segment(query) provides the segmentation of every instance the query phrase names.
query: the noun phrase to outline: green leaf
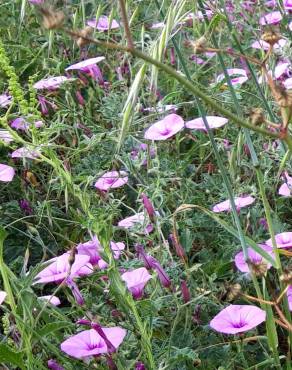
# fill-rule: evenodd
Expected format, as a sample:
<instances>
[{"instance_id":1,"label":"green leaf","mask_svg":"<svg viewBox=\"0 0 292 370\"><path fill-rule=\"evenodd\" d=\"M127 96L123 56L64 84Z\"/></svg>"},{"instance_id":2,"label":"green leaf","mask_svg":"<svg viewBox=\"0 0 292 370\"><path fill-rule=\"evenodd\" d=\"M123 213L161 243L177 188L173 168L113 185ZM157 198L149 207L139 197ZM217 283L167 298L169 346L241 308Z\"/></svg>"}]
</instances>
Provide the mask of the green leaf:
<instances>
[{"instance_id":1,"label":"green leaf","mask_svg":"<svg viewBox=\"0 0 292 370\"><path fill-rule=\"evenodd\" d=\"M16 366L22 369L25 369L25 365L22 358L22 353L18 352L14 352L11 348L4 344L0 344L0 362L3 363L7 364L8 363Z\"/></svg>"},{"instance_id":2,"label":"green leaf","mask_svg":"<svg viewBox=\"0 0 292 370\"><path fill-rule=\"evenodd\" d=\"M39 330L37 332L39 336L43 337L53 333L56 331L57 331L68 328L72 328L72 324L71 322L63 321L57 321L59 322L51 323L50 323L44 326Z\"/></svg>"}]
</instances>

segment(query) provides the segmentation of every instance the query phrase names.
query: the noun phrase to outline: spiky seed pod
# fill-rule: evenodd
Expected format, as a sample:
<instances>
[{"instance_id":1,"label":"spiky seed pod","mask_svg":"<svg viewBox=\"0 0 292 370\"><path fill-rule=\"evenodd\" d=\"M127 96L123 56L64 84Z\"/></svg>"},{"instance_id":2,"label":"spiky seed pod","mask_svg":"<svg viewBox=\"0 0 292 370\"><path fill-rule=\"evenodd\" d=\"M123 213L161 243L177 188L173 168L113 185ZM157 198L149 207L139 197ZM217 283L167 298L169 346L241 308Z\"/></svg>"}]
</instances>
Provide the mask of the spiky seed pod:
<instances>
[{"instance_id":1,"label":"spiky seed pod","mask_svg":"<svg viewBox=\"0 0 292 370\"><path fill-rule=\"evenodd\" d=\"M292 269L291 266L288 270L288 268L284 270L282 275L280 276L280 280L284 283L288 285L292 285Z\"/></svg>"},{"instance_id":2,"label":"spiky seed pod","mask_svg":"<svg viewBox=\"0 0 292 370\"><path fill-rule=\"evenodd\" d=\"M265 118L263 109L261 108L253 108L250 110L249 117L250 119L252 124L256 126L261 124L265 122Z\"/></svg>"},{"instance_id":3,"label":"spiky seed pod","mask_svg":"<svg viewBox=\"0 0 292 370\"><path fill-rule=\"evenodd\" d=\"M255 264L251 262L249 262L249 267L250 267L252 272L258 277L264 277L267 271L267 263L263 262L259 263L260 264Z\"/></svg>"},{"instance_id":4,"label":"spiky seed pod","mask_svg":"<svg viewBox=\"0 0 292 370\"><path fill-rule=\"evenodd\" d=\"M77 40L76 42L79 48L81 48L91 43L87 40L86 37L90 37L92 35L93 31L93 29L91 27L87 26L79 32L80 36Z\"/></svg>"},{"instance_id":5,"label":"spiky seed pod","mask_svg":"<svg viewBox=\"0 0 292 370\"><path fill-rule=\"evenodd\" d=\"M279 28L274 26L275 27L269 26L271 27L267 27L261 37L262 40L268 43L273 46L276 43L281 39L282 39L282 36L279 31Z\"/></svg>"},{"instance_id":6,"label":"spiky seed pod","mask_svg":"<svg viewBox=\"0 0 292 370\"><path fill-rule=\"evenodd\" d=\"M43 17L43 19L42 23L44 28L50 30L57 29L61 27L62 27L65 17L63 12L61 11L56 11L52 8L40 7L40 11Z\"/></svg>"}]
</instances>

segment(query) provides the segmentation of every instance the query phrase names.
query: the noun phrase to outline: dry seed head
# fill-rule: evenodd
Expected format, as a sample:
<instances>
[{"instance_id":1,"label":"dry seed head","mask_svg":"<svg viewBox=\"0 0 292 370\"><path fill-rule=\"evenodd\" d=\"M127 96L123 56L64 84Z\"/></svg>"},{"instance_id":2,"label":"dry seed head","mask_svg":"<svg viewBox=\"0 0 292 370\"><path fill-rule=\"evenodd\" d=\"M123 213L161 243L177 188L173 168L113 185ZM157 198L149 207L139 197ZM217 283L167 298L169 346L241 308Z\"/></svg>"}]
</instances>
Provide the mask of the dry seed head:
<instances>
[{"instance_id":1,"label":"dry seed head","mask_svg":"<svg viewBox=\"0 0 292 370\"><path fill-rule=\"evenodd\" d=\"M292 285L292 270L290 267L289 269L285 269L283 273L280 277L280 280L284 283L288 285Z\"/></svg>"},{"instance_id":2,"label":"dry seed head","mask_svg":"<svg viewBox=\"0 0 292 370\"><path fill-rule=\"evenodd\" d=\"M79 48L81 48L89 44L90 44L90 40L89 42L86 38L91 36L93 32L93 29L91 27L87 26L79 32L80 37L78 37L77 41L76 41Z\"/></svg>"},{"instance_id":3,"label":"dry seed head","mask_svg":"<svg viewBox=\"0 0 292 370\"><path fill-rule=\"evenodd\" d=\"M249 116L252 124L256 126L261 124L265 122L265 118L263 109L261 108L254 108L250 110Z\"/></svg>"},{"instance_id":4,"label":"dry seed head","mask_svg":"<svg viewBox=\"0 0 292 370\"><path fill-rule=\"evenodd\" d=\"M190 41L188 40L184 43L186 47L189 47L193 49L194 54L198 54L204 52L205 50L207 41L205 37L203 36L201 37L195 41Z\"/></svg>"},{"instance_id":5,"label":"dry seed head","mask_svg":"<svg viewBox=\"0 0 292 370\"><path fill-rule=\"evenodd\" d=\"M232 301L238 297L240 295L241 291L241 285L238 283L236 283L232 285L228 288L226 299L227 297L227 301Z\"/></svg>"},{"instance_id":6,"label":"dry seed head","mask_svg":"<svg viewBox=\"0 0 292 370\"><path fill-rule=\"evenodd\" d=\"M267 271L267 264L266 262L262 262L258 264L255 264L251 262L249 262L249 266L251 270L254 274L254 275L258 277L264 277Z\"/></svg>"},{"instance_id":7,"label":"dry seed head","mask_svg":"<svg viewBox=\"0 0 292 370\"><path fill-rule=\"evenodd\" d=\"M275 27L267 27L261 37L262 40L268 43L273 46L276 43L281 39L282 39L282 36L279 31L279 28L274 26Z\"/></svg>"},{"instance_id":8,"label":"dry seed head","mask_svg":"<svg viewBox=\"0 0 292 370\"><path fill-rule=\"evenodd\" d=\"M65 17L63 12L61 11L55 11L54 9L50 8L40 7L40 11L43 17L43 21L42 23L44 28L49 30L56 29L62 27Z\"/></svg>"},{"instance_id":9,"label":"dry seed head","mask_svg":"<svg viewBox=\"0 0 292 370\"><path fill-rule=\"evenodd\" d=\"M279 106L285 108L292 108L292 91L286 89L286 88L279 85L276 85L274 89L274 96Z\"/></svg>"}]
</instances>

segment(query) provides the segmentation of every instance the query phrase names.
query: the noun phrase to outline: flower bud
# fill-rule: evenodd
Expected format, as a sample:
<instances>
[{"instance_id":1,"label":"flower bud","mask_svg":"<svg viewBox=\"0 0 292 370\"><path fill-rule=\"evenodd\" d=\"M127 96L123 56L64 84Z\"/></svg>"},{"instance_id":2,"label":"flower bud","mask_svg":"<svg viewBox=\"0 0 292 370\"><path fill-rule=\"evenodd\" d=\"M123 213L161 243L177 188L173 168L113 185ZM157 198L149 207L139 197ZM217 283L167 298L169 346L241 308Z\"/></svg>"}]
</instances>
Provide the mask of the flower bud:
<instances>
[{"instance_id":1,"label":"flower bud","mask_svg":"<svg viewBox=\"0 0 292 370\"><path fill-rule=\"evenodd\" d=\"M148 214L151 221L154 222L155 216L155 211L153 206L149 198L143 193L141 195L143 204Z\"/></svg>"},{"instance_id":2,"label":"flower bud","mask_svg":"<svg viewBox=\"0 0 292 370\"><path fill-rule=\"evenodd\" d=\"M181 290L184 303L186 303L190 301L191 297L190 292L188 288L187 284L185 280L182 280L181 283Z\"/></svg>"},{"instance_id":3,"label":"flower bud","mask_svg":"<svg viewBox=\"0 0 292 370\"><path fill-rule=\"evenodd\" d=\"M48 359L47 365L49 369L54 370L64 370L64 368L55 361L56 360L51 359L49 361Z\"/></svg>"}]
</instances>

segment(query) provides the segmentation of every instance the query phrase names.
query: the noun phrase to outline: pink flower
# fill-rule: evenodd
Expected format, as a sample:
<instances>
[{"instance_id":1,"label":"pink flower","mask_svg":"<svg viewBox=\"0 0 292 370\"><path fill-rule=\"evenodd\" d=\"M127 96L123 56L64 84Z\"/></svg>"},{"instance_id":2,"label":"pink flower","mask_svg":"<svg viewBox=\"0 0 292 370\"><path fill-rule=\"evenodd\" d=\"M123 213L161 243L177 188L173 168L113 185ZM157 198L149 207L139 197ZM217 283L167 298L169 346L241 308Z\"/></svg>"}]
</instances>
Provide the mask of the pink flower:
<instances>
[{"instance_id":1,"label":"pink flower","mask_svg":"<svg viewBox=\"0 0 292 370\"><path fill-rule=\"evenodd\" d=\"M13 128L17 130L26 131L28 130L31 124L22 117L19 117L15 119L10 123L11 128ZM39 121L35 121L34 124L35 127L38 128L42 127L44 124L42 121L38 120Z\"/></svg>"},{"instance_id":2,"label":"pink flower","mask_svg":"<svg viewBox=\"0 0 292 370\"><path fill-rule=\"evenodd\" d=\"M211 320L210 324L211 328L219 332L226 334L236 334L248 331L254 328L266 320L266 312L256 306L248 305L230 305L225 308Z\"/></svg>"},{"instance_id":3,"label":"pink flower","mask_svg":"<svg viewBox=\"0 0 292 370\"><path fill-rule=\"evenodd\" d=\"M57 306L61 304L61 302L59 298L53 295L48 295L44 296L41 296L37 298L40 299L40 300L48 302L54 306Z\"/></svg>"},{"instance_id":4,"label":"pink flower","mask_svg":"<svg viewBox=\"0 0 292 370\"><path fill-rule=\"evenodd\" d=\"M246 71L243 69L236 68L227 69L228 76L229 75L231 78L231 84L234 85L240 85L247 81L248 79ZM222 72L222 74L218 75L216 81L218 83L223 81L224 79L225 81L225 76ZM227 82L225 82L224 85L227 85ZM232 76L236 76L237 77L232 77Z\"/></svg>"},{"instance_id":5,"label":"pink flower","mask_svg":"<svg viewBox=\"0 0 292 370\"><path fill-rule=\"evenodd\" d=\"M70 337L61 344L61 350L67 354L75 358L84 358L108 353L108 347L105 341L98 333L95 329L89 329L81 332L75 335ZM122 328L118 327L113 327L109 328L102 328L103 332L116 349L119 347L123 340L126 335L126 330Z\"/></svg>"},{"instance_id":6,"label":"pink flower","mask_svg":"<svg viewBox=\"0 0 292 370\"><path fill-rule=\"evenodd\" d=\"M112 188L116 188L120 187L124 185L128 182L128 177L126 172L124 171L109 171L111 172L107 172L97 180L94 186L98 189L100 190L107 191L111 189Z\"/></svg>"},{"instance_id":7,"label":"pink flower","mask_svg":"<svg viewBox=\"0 0 292 370\"><path fill-rule=\"evenodd\" d=\"M36 277L36 283L60 283L64 281L68 276L71 278L79 277L91 274L93 271L93 266L89 262L90 258L86 255L75 254L75 259L70 271L70 265L69 261L70 253L65 253L61 255L53 258L46 262L46 264L49 263L49 266L45 267Z\"/></svg>"},{"instance_id":8,"label":"pink flower","mask_svg":"<svg viewBox=\"0 0 292 370\"><path fill-rule=\"evenodd\" d=\"M228 122L228 119L224 118L225 117L213 116L206 116L207 121L209 125L210 129L220 128ZM185 124L187 128L192 129L202 130L207 132L203 119L203 118L200 117L186 122L186 124Z\"/></svg>"},{"instance_id":9,"label":"pink flower","mask_svg":"<svg viewBox=\"0 0 292 370\"><path fill-rule=\"evenodd\" d=\"M277 24L278 24L281 22L282 18L281 12L279 11L274 11L270 13L268 13L266 14L261 17L259 21L260 25Z\"/></svg>"},{"instance_id":10,"label":"pink flower","mask_svg":"<svg viewBox=\"0 0 292 370\"><path fill-rule=\"evenodd\" d=\"M285 10L291 11L292 9L292 1L290 0L284 0L283 3Z\"/></svg>"},{"instance_id":11,"label":"pink flower","mask_svg":"<svg viewBox=\"0 0 292 370\"><path fill-rule=\"evenodd\" d=\"M12 181L15 174L15 171L13 167L4 164L0 164L0 181L3 182L10 182Z\"/></svg>"},{"instance_id":12,"label":"pink flower","mask_svg":"<svg viewBox=\"0 0 292 370\"><path fill-rule=\"evenodd\" d=\"M284 81L284 85L287 90L292 89L292 77L289 78Z\"/></svg>"},{"instance_id":13,"label":"pink flower","mask_svg":"<svg viewBox=\"0 0 292 370\"><path fill-rule=\"evenodd\" d=\"M40 155L41 154L37 151L33 150L23 147L18 149L17 149L11 153L11 157L14 158L20 158L37 159Z\"/></svg>"},{"instance_id":14,"label":"pink flower","mask_svg":"<svg viewBox=\"0 0 292 370\"><path fill-rule=\"evenodd\" d=\"M153 23L150 27L150 29L160 29L164 27L165 25L165 23L163 22L155 22L157 23Z\"/></svg>"},{"instance_id":15,"label":"pink flower","mask_svg":"<svg viewBox=\"0 0 292 370\"><path fill-rule=\"evenodd\" d=\"M280 187L278 191L279 195L283 195L281 196L287 197L291 196L292 184L292 177L289 176L287 172L284 173L286 180Z\"/></svg>"},{"instance_id":16,"label":"pink flower","mask_svg":"<svg viewBox=\"0 0 292 370\"><path fill-rule=\"evenodd\" d=\"M34 84L33 87L38 90L46 89L47 90L55 90L59 88L63 83L74 80L65 76L58 76L56 77L50 77L39 81Z\"/></svg>"},{"instance_id":17,"label":"pink flower","mask_svg":"<svg viewBox=\"0 0 292 370\"><path fill-rule=\"evenodd\" d=\"M173 136L184 128L184 120L179 115L175 114L170 114L163 118L162 120L155 123L147 129L145 133L144 138L150 140L166 140L171 137Z\"/></svg>"},{"instance_id":18,"label":"pink flower","mask_svg":"<svg viewBox=\"0 0 292 370\"><path fill-rule=\"evenodd\" d=\"M101 15L97 21L96 18L87 21L87 25L100 31L106 31L119 28L120 26L118 22L114 19L111 20L111 24L110 21L110 19L105 15Z\"/></svg>"},{"instance_id":19,"label":"pink flower","mask_svg":"<svg viewBox=\"0 0 292 370\"><path fill-rule=\"evenodd\" d=\"M266 51L268 51L270 47L270 44L262 40L258 40L260 41L254 41L251 45L252 48L258 49L262 49ZM278 50L284 47L287 42L285 39L281 39L276 43L274 44L273 48L274 50Z\"/></svg>"},{"instance_id":20,"label":"pink flower","mask_svg":"<svg viewBox=\"0 0 292 370\"><path fill-rule=\"evenodd\" d=\"M143 225L143 224L145 220L144 212L141 212L126 218L118 222L118 226L121 227L128 229L134 227L136 223Z\"/></svg>"},{"instance_id":21,"label":"pink flower","mask_svg":"<svg viewBox=\"0 0 292 370\"><path fill-rule=\"evenodd\" d=\"M4 291L0 291L0 305L3 303L7 295L8 294Z\"/></svg>"},{"instance_id":22,"label":"pink flower","mask_svg":"<svg viewBox=\"0 0 292 370\"><path fill-rule=\"evenodd\" d=\"M12 136L8 130L0 130L0 140L4 141L3 142L8 144L13 141L13 137Z\"/></svg>"},{"instance_id":23,"label":"pink flower","mask_svg":"<svg viewBox=\"0 0 292 370\"><path fill-rule=\"evenodd\" d=\"M65 71L74 70L81 70L81 71L96 64L105 59L105 57L101 56L100 57L96 57L87 59L72 65L66 68Z\"/></svg>"},{"instance_id":24,"label":"pink flower","mask_svg":"<svg viewBox=\"0 0 292 370\"><path fill-rule=\"evenodd\" d=\"M268 270L271 266L271 264L266 262L266 261L261 255L256 252L251 248L248 248L248 258L253 265L258 265L263 263L267 263ZM236 266L238 270L247 274L250 270L248 265L246 261L245 263L243 252L242 251L238 253L237 253L234 260ZM259 246L264 250L271 254L272 254L272 249L270 246L264 245Z\"/></svg>"},{"instance_id":25,"label":"pink flower","mask_svg":"<svg viewBox=\"0 0 292 370\"><path fill-rule=\"evenodd\" d=\"M289 310L292 311L292 285L290 285L287 292L288 303L289 305Z\"/></svg>"},{"instance_id":26,"label":"pink flower","mask_svg":"<svg viewBox=\"0 0 292 370\"><path fill-rule=\"evenodd\" d=\"M29 0L29 3L34 4L38 4L36 5L42 4L46 1L44 0Z\"/></svg>"},{"instance_id":27,"label":"pink flower","mask_svg":"<svg viewBox=\"0 0 292 370\"><path fill-rule=\"evenodd\" d=\"M253 203L254 203L255 200L256 199L251 196L241 196L243 197L238 197L234 198L235 205L237 209L238 210L239 210L244 207L248 206ZM221 202L212 207L213 212L218 213L220 212L231 211L231 206L229 198L228 200Z\"/></svg>"},{"instance_id":28,"label":"pink flower","mask_svg":"<svg viewBox=\"0 0 292 370\"><path fill-rule=\"evenodd\" d=\"M9 95L5 93L0 95L0 107L4 108L8 106L12 103L12 96Z\"/></svg>"},{"instance_id":29,"label":"pink flower","mask_svg":"<svg viewBox=\"0 0 292 370\"><path fill-rule=\"evenodd\" d=\"M122 242L117 242L111 241L110 244L112 252L113 250L114 259L119 259L120 255L121 255L121 251L125 249L125 244Z\"/></svg>"},{"instance_id":30,"label":"pink flower","mask_svg":"<svg viewBox=\"0 0 292 370\"><path fill-rule=\"evenodd\" d=\"M121 279L126 283L127 287L132 294L135 299L140 299L143 295L143 290L148 281L151 279L151 275L150 275L145 267L141 267L141 268L126 272L121 275Z\"/></svg>"},{"instance_id":31,"label":"pink flower","mask_svg":"<svg viewBox=\"0 0 292 370\"><path fill-rule=\"evenodd\" d=\"M281 232L283 233L276 234L275 237L277 248L284 248L282 249L288 248L292 248L292 232ZM268 246L272 247L272 239L270 238L264 243Z\"/></svg>"}]
</instances>

